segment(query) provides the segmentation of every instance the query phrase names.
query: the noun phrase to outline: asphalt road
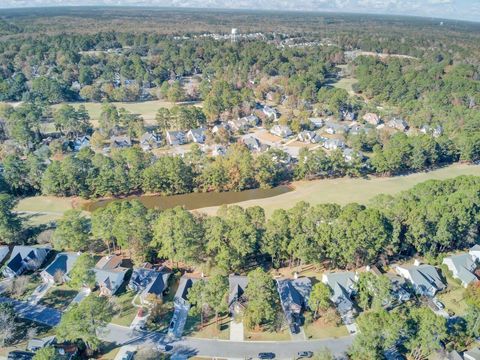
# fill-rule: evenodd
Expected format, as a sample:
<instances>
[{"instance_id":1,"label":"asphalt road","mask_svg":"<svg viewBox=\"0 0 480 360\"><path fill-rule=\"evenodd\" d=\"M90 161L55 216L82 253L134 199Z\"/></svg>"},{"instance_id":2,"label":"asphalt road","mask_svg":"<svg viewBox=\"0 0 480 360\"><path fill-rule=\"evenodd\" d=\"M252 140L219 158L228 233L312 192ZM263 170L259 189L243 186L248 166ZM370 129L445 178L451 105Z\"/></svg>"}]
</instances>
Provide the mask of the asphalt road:
<instances>
[{"instance_id":1,"label":"asphalt road","mask_svg":"<svg viewBox=\"0 0 480 360\"><path fill-rule=\"evenodd\" d=\"M342 356L351 344L354 336L345 336L347 337L316 340L269 342L254 342L202 339L186 337L171 343L174 347L173 352L177 357L202 356L211 357L234 358L242 359L248 357L255 357L261 352L271 352L275 354L277 359L291 359L300 351L317 351L327 348L336 356ZM118 345L151 346L164 341L164 335L156 332L141 331L109 323L98 335L104 341L114 342ZM34 305L4 297L0 297L0 302L9 302L13 304L18 315L24 318L51 326L57 326L61 318L61 311L38 305Z\"/></svg>"}]
</instances>

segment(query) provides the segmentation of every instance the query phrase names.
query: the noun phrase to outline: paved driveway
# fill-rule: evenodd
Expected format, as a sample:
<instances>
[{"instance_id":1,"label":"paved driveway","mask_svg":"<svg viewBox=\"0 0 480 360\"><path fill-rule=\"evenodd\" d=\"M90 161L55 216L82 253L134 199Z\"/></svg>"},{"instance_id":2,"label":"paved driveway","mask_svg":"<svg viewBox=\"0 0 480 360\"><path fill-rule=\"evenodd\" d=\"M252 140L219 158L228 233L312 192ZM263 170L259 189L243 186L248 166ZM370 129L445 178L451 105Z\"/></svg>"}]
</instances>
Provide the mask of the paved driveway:
<instances>
[{"instance_id":1,"label":"paved driveway","mask_svg":"<svg viewBox=\"0 0 480 360\"><path fill-rule=\"evenodd\" d=\"M34 305L38 304L38 303L48 291L54 284L50 282L46 282L48 283L43 283L38 286L29 297L27 301L31 304Z\"/></svg>"},{"instance_id":2,"label":"paved driveway","mask_svg":"<svg viewBox=\"0 0 480 360\"><path fill-rule=\"evenodd\" d=\"M241 321L237 322L233 317L230 322L230 340L233 341L243 341L244 339L244 329L243 322Z\"/></svg>"},{"instance_id":3,"label":"paved driveway","mask_svg":"<svg viewBox=\"0 0 480 360\"><path fill-rule=\"evenodd\" d=\"M176 303L174 313L169 327L168 334L169 338L174 339L178 339L182 337L183 332L188 315L189 305L181 304ZM172 326L173 323L173 328Z\"/></svg>"},{"instance_id":4,"label":"paved driveway","mask_svg":"<svg viewBox=\"0 0 480 360\"><path fill-rule=\"evenodd\" d=\"M84 288L82 287L81 289L71 302L69 305L70 306L74 304L79 303L87 296L91 293L91 290L88 288Z\"/></svg>"}]
</instances>

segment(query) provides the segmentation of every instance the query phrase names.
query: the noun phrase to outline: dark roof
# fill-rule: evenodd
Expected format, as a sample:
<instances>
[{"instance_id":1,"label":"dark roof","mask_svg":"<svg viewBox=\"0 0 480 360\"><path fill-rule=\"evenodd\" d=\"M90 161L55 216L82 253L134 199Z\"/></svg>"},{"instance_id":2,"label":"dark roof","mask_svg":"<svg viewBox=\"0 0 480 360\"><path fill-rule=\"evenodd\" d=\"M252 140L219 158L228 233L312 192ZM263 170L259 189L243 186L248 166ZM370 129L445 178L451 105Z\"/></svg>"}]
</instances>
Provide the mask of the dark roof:
<instances>
[{"instance_id":1,"label":"dark roof","mask_svg":"<svg viewBox=\"0 0 480 360\"><path fill-rule=\"evenodd\" d=\"M8 262L7 267L9 268L16 273L21 267L22 265L22 258L20 253L18 253Z\"/></svg>"},{"instance_id":2,"label":"dark roof","mask_svg":"<svg viewBox=\"0 0 480 360\"><path fill-rule=\"evenodd\" d=\"M169 274L162 273L158 273L155 279L146 290L147 293L158 295L162 295L166 288L166 284L164 279L164 275L168 275L165 277L168 279Z\"/></svg>"},{"instance_id":3,"label":"dark roof","mask_svg":"<svg viewBox=\"0 0 480 360\"><path fill-rule=\"evenodd\" d=\"M68 256L63 254L58 256L57 256L53 263L45 270L48 273L53 276L55 275L57 271L60 271L64 273L64 274L67 273L67 264Z\"/></svg>"}]
</instances>

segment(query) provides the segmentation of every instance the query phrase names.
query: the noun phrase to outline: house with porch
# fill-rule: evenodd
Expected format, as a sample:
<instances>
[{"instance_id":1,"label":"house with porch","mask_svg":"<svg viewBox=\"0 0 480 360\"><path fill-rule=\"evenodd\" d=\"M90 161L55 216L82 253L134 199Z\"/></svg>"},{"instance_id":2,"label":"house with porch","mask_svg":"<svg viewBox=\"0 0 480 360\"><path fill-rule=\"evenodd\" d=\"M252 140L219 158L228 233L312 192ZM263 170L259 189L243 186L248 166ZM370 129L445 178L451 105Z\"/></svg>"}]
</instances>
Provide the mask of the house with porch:
<instances>
[{"instance_id":1,"label":"house with porch","mask_svg":"<svg viewBox=\"0 0 480 360\"><path fill-rule=\"evenodd\" d=\"M303 311L308 307L308 300L311 292L312 286L311 280L305 276L301 278L291 279L278 279L276 282L282 308L292 333L298 333L302 322L301 316Z\"/></svg>"},{"instance_id":2,"label":"house with porch","mask_svg":"<svg viewBox=\"0 0 480 360\"><path fill-rule=\"evenodd\" d=\"M168 281L172 273L163 268L158 269L150 267L141 267L139 268L134 268L128 287L139 295L140 300L142 304L150 305L154 299L161 300L168 288Z\"/></svg>"},{"instance_id":3,"label":"house with porch","mask_svg":"<svg viewBox=\"0 0 480 360\"><path fill-rule=\"evenodd\" d=\"M81 253L69 253L66 252L57 254L53 262L47 267L42 271L40 275L45 283L64 283L69 281L70 279L68 275L75 263L80 254Z\"/></svg>"},{"instance_id":4,"label":"house with porch","mask_svg":"<svg viewBox=\"0 0 480 360\"><path fill-rule=\"evenodd\" d=\"M332 291L331 301L334 303L338 311L343 322L347 325L353 324L356 311L351 297L356 294L355 284L358 280L357 274L353 272L327 272L322 275L322 282L330 287Z\"/></svg>"},{"instance_id":5,"label":"house with porch","mask_svg":"<svg viewBox=\"0 0 480 360\"><path fill-rule=\"evenodd\" d=\"M453 278L460 280L462 284L465 288L471 283L478 280L474 273L477 268L477 264L474 258L468 253L462 253L455 255L449 256L444 258L442 263L447 266L452 273Z\"/></svg>"},{"instance_id":6,"label":"house with porch","mask_svg":"<svg viewBox=\"0 0 480 360\"><path fill-rule=\"evenodd\" d=\"M410 282L414 290L418 295L432 297L438 292L444 290L446 286L443 282L436 268L433 266L426 264L421 264L417 259L413 265L397 265L395 268L396 273L403 277Z\"/></svg>"},{"instance_id":7,"label":"house with porch","mask_svg":"<svg viewBox=\"0 0 480 360\"><path fill-rule=\"evenodd\" d=\"M113 296L123 283L126 274L129 269L121 266L123 261L122 257L115 255L110 255L102 258L98 261L93 270L94 270L96 279L96 283L99 289L100 296Z\"/></svg>"},{"instance_id":8,"label":"house with porch","mask_svg":"<svg viewBox=\"0 0 480 360\"><path fill-rule=\"evenodd\" d=\"M231 314L237 313L245 308L246 300L244 295L246 288L248 284L248 280L247 276L243 276L231 274L229 277L229 283L228 304L229 310Z\"/></svg>"},{"instance_id":9,"label":"house with porch","mask_svg":"<svg viewBox=\"0 0 480 360\"><path fill-rule=\"evenodd\" d=\"M31 271L39 269L45 260L51 248L44 247L22 246L15 246L12 251L11 255L9 259L5 265L2 271L4 276L10 278L20 275L26 271Z\"/></svg>"}]
</instances>

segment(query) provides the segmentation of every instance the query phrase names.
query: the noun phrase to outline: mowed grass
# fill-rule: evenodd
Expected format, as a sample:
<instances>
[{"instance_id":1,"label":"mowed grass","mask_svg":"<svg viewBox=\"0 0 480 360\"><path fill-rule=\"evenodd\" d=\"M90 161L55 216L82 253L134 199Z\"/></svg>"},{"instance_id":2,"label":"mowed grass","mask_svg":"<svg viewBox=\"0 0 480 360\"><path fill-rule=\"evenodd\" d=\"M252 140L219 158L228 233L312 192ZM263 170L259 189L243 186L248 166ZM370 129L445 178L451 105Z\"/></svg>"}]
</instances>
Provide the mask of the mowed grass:
<instances>
[{"instance_id":1,"label":"mowed grass","mask_svg":"<svg viewBox=\"0 0 480 360\"><path fill-rule=\"evenodd\" d=\"M175 103L162 100L151 100L153 101L135 102L111 102L118 108L124 108L131 113L138 114L142 117L147 125L153 125L156 123L155 118L157 112L159 108L171 108L175 105ZM86 102L82 103L70 103L77 109L80 105L84 105L90 116L93 125L97 127L99 118L101 113L102 103L92 102ZM60 104L52 106L54 108L59 107ZM194 104L198 106L199 102ZM179 105L183 103L178 103Z\"/></svg>"},{"instance_id":2,"label":"mowed grass","mask_svg":"<svg viewBox=\"0 0 480 360\"><path fill-rule=\"evenodd\" d=\"M235 204L243 207L260 206L264 208L267 216L271 215L274 210L278 208L288 209L292 207L300 201L306 201L313 205L323 203L336 203L342 205L355 202L362 204L367 204L371 199L380 194L388 194L393 195L411 188L417 184L433 179L440 180L456 177L462 175L471 175L480 176L480 166L476 165L459 164L455 164L443 168L431 171L412 174L404 176L390 177L370 177L369 179L359 178L326 179L309 181L299 181L291 183L295 190L284 194L268 198L258 199L240 202ZM207 208L197 209L197 211L211 215L215 215L219 207L209 207Z\"/></svg>"},{"instance_id":3,"label":"mowed grass","mask_svg":"<svg viewBox=\"0 0 480 360\"><path fill-rule=\"evenodd\" d=\"M68 198L55 197L51 196L37 196L33 197L28 197L20 200L15 209L28 224L35 226L43 224L47 224L53 221L56 221L62 217L64 212L73 208L72 203L72 199Z\"/></svg>"},{"instance_id":4,"label":"mowed grass","mask_svg":"<svg viewBox=\"0 0 480 360\"><path fill-rule=\"evenodd\" d=\"M333 87L346 90L350 95L354 95L353 86L357 81L355 78L343 78L338 81L331 84Z\"/></svg>"}]
</instances>

